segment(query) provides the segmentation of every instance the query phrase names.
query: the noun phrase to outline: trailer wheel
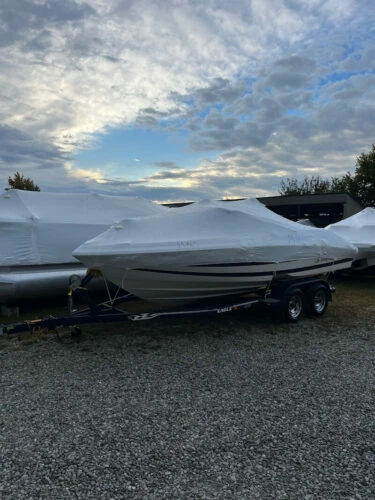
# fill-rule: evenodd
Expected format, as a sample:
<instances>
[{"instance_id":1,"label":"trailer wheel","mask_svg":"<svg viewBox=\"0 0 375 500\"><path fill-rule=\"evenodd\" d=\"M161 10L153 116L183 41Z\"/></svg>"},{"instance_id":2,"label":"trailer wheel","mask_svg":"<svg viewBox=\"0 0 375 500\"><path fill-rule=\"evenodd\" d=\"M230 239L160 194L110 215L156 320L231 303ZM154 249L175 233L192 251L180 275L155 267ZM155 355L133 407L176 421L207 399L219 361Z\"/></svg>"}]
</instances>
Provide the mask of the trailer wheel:
<instances>
[{"instance_id":1,"label":"trailer wheel","mask_svg":"<svg viewBox=\"0 0 375 500\"><path fill-rule=\"evenodd\" d=\"M297 322L302 314L304 307L304 296L302 290L298 288L291 288L293 289L287 290L281 302L281 316L284 321L289 322Z\"/></svg>"},{"instance_id":2,"label":"trailer wheel","mask_svg":"<svg viewBox=\"0 0 375 500\"><path fill-rule=\"evenodd\" d=\"M318 316L316 317L322 316L325 312L328 306L329 298L329 294L327 288L322 284L318 284L308 289L306 294L307 298L307 305L309 314L313 316Z\"/></svg>"}]
</instances>

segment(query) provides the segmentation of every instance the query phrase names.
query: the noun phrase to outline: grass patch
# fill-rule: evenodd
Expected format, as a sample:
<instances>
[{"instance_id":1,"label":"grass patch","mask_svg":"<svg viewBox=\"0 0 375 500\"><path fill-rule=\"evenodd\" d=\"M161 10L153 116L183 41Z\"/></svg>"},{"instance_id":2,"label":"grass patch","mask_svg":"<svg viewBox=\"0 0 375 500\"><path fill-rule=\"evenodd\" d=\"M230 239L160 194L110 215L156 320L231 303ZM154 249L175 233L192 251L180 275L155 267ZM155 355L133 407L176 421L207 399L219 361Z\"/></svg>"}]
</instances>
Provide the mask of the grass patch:
<instances>
[{"instance_id":1,"label":"grass patch","mask_svg":"<svg viewBox=\"0 0 375 500\"><path fill-rule=\"evenodd\" d=\"M342 277L335 282L336 292L334 295L334 303L333 305L337 316L342 319L350 320L362 318L375 320L375 276L354 276L352 277Z\"/></svg>"}]
</instances>

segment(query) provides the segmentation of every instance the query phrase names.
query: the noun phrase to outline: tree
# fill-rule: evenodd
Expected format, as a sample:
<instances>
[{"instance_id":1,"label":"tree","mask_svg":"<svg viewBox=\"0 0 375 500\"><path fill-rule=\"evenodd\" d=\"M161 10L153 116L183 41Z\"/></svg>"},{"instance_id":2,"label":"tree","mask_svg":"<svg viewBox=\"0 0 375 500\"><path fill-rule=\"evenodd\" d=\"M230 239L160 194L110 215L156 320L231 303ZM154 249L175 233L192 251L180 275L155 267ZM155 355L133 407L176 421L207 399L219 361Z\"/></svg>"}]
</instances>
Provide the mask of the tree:
<instances>
[{"instance_id":1,"label":"tree","mask_svg":"<svg viewBox=\"0 0 375 500\"><path fill-rule=\"evenodd\" d=\"M356 160L356 168L354 174L348 173L341 177L333 177L330 179L325 179L319 176L312 176L311 178L307 176L300 182L295 178L289 178L282 180L279 192L282 195L302 195L328 193L338 193L347 192L354 198L364 207L375 207L375 143L369 153L361 153Z\"/></svg>"},{"instance_id":2,"label":"tree","mask_svg":"<svg viewBox=\"0 0 375 500\"><path fill-rule=\"evenodd\" d=\"M311 177L305 176L303 180L299 182L296 178L287 178L286 181L282 180L279 194L289 196L292 195L325 194L325 193L340 192L339 182L338 178L332 178L332 180L326 179L319 176L313 176Z\"/></svg>"},{"instance_id":3,"label":"tree","mask_svg":"<svg viewBox=\"0 0 375 500\"><path fill-rule=\"evenodd\" d=\"M40 190L39 186L34 183L34 181L29 178L24 177L24 175L19 173L20 172L16 172L13 176L9 176L8 181L10 188L29 191L40 191Z\"/></svg>"},{"instance_id":4,"label":"tree","mask_svg":"<svg viewBox=\"0 0 375 500\"><path fill-rule=\"evenodd\" d=\"M371 150L367 153L361 153L356 160L356 169L353 177L349 174L344 177L348 177L347 181L348 183L349 192L355 196L364 207L375 207L375 144L373 144Z\"/></svg>"}]
</instances>

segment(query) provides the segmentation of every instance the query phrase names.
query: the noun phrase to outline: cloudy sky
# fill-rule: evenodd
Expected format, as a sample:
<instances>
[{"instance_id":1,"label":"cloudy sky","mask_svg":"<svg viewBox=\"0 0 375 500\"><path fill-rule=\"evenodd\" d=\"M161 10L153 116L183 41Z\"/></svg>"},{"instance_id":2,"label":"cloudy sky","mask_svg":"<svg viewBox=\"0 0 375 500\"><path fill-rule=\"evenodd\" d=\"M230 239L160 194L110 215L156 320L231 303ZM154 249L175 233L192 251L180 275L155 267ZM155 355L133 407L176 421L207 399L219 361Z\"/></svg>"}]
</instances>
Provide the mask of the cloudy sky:
<instances>
[{"instance_id":1,"label":"cloudy sky","mask_svg":"<svg viewBox=\"0 0 375 500\"><path fill-rule=\"evenodd\" d=\"M307 175L336 176L355 169L355 157L369 150L375 141L375 12L373 0L28 0L0 0L0 188L6 186L8 176L18 171L31 178L45 191L82 191L137 195L159 201L177 201L210 198L265 196L277 194L282 179Z\"/></svg>"}]
</instances>

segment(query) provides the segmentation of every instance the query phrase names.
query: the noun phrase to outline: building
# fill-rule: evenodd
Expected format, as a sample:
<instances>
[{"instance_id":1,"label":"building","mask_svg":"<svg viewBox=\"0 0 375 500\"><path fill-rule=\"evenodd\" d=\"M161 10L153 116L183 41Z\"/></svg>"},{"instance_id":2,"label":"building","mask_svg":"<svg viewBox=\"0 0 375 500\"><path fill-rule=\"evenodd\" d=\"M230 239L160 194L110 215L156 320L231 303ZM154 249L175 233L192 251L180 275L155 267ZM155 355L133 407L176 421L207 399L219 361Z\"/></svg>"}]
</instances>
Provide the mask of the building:
<instances>
[{"instance_id":1,"label":"building","mask_svg":"<svg viewBox=\"0 0 375 500\"><path fill-rule=\"evenodd\" d=\"M334 223L351 216L361 211L364 208L347 193L339 193L335 194L317 194L297 196L280 196L257 198L268 208L282 216L295 221L303 219L309 219L316 227L324 227L329 224Z\"/></svg>"}]
</instances>

